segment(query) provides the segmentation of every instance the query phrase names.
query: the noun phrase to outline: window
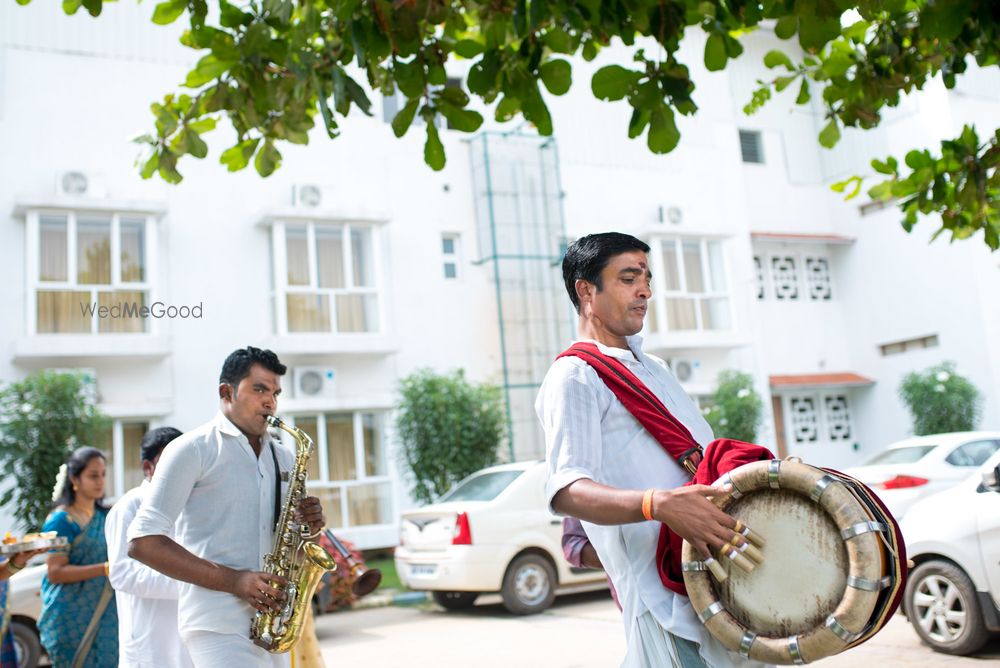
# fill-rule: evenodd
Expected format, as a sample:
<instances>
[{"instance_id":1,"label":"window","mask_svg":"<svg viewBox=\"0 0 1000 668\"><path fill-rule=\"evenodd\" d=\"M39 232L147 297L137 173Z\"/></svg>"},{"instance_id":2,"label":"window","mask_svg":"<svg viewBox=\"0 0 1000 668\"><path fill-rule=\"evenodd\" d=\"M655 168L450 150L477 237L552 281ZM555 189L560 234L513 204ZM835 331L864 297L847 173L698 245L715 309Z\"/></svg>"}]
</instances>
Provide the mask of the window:
<instances>
[{"instance_id":1,"label":"window","mask_svg":"<svg viewBox=\"0 0 1000 668\"><path fill-rule=\"evenodd\" d=\"M782 253L768 256L766 263L760 255L754 255L754 264L758 301L770 298L780 301L823 301L831 301L833 297L833 285L830 261L828 257L816 254L801 255L793 253Z\"/></svg>"},{"instance_id":2,"label":"window","mask_svg":"<svg viewBox=\"0 0 1000 668\"><path fill-rule=\"evenodd\" d=\"M379 316L379 295L376 283L375 254L376 230L372 226L301 222L275 224L273 241L274 247L284 250L273 255L278 308L278 333L374 333L380 331Z\"/></svg>"},{"instance_id":3,"label":"window","mask_svg":"<svg viewBox=\"0 0 1000 668\"><path fill-rule=\"evenodd\" d=\"M393 520L392 498L393 492L385 448L385 414L377 412L338 412L293 416L288 420L312 437L316 447L309 462L308 485L310 491L322 500L329 527L348 527L391 524Z\"/></svg>"},{"instance_id":4,"label":"window","mask_svg":"<svg viewBox=\"0 0 1000 668\"><path fill-rule=\"evenodd\" d=\"M507 488L511 483L521 475L524 471L503 471L480 474L465 480L441 497L439 503L458 501L491 501Z\"/></svg>"},{"instance_id":5,"label":"window","mask_svg":"<svg viewBox=\"0 0 1000 668\"><path fill-rule=\"evenodd\" d=\"M29 323L37 334L106 334L147 332L147 320L139 312L150 302L149 247L151 221L144 215L93 213L56 213L34 212L29 214L29 243L35 246L34 252L29 252L29 303L34 312Z\"/></svg>"},{"instance_id":6,"label":"window","mask_svg":"<svg viewBox=\"0 0 1000 668\"><path fill-rule=\"evenodd\" d=\"M887 356L922 349L937 347L939 343L937 335L930 335L928 336L884 344L879 346L882 356Z\"/></svg>"},{"instance_id":7,"label":"window","mask_svg":"<svg viewBox=\"0 0 1000 668\"><path fill-rule=\"evenodd\" d=\"M872 465L893 464L908 464L917 462L937 447L937 445L922 445L896 448L892 448L876 454L864 462L864 466Z\"/></svg>"},{"instance_id":8,"label":"window","mask_svg":"<svg viewBox=\"0 0 1000 668\"><path fill-rule=\"evenodd\" d=\"M105 499L114 499L140 484L144 478L140 448L142 438L149 429L149 421L114 420L109 430L100 436L96 446L107 456L105 495Z\"/></svg>"},{"instance_id":9,"label":"window","mask_svg":"<svg viewBox=\"0 0 1000 668\"><path fill-rule=\"evenodd\" d=\"M721 242L713 240L668 238L659 241L662 269L654 272L654 291L655 313L650 313L647 317L656 315L662 311L667 331L726 330L731 326L729 301L724 269Z\"/></svg>"},{"instance_id":10,"label":"window","mask_svg":"<svg viewBox=\"0 0 1000 668\"><path fill-rule=\"evenodd\" d=\"M811 395L792 395L787 397L788 430L794 443L802 445L825 443L849 442L853 440L852 419L848 397L841 393L832 392L827 394Z\"/></svg>"},{"instance_id":11,"label":"window","mask_svg":"<svg viewBox=\"0 0 1000 668\"><path fill-rule=\"evenodd\" d=\"M739 130L739 137L742 160L745 163L763 164L764 160L761 135L760 131L746 130Z\"/></svg>"},{"instance_id":12,"label":"window","mask_svg":"<svg viewBox=\"0 0 1000 668\"><path fill-rule=\"evenodd\" d=\"M799 299L799 281L796 258L792 256L772 256L771 261L771 275L773 283L773 293L776 300L793 301Z\"/></svg>"},{"instance_id":13,"label":"window","mask_svg":"<svg viewBox=\"0 0 1000 668\"><path fill-rule=\"evenodd\" d=\"M1000 448L1000 442L993 440L981 440L967 443L962 445L954 450L947 456L945 461L953 466L966 467L976 467L981 465Z\"/></svg>"},{"instance_id":14,"label":"window","mask_svg":"<svg viewBox=\"0 0 1000 668\"><path fill-rule=\"evenodd\" d=\"M442 250L444 279L454 279L458 278L458 268L460 261L460 253L459 234L444 234L442 237Z\"/></svg>"}]
</instances>

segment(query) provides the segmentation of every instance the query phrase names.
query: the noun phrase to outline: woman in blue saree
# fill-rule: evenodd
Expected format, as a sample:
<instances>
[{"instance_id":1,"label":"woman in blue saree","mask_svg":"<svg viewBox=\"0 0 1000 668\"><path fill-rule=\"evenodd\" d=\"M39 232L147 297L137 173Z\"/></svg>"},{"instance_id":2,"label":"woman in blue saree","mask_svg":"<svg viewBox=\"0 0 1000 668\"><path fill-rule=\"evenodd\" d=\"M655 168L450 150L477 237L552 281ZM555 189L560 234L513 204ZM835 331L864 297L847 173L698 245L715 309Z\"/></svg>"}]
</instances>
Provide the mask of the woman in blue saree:
<instances>
[{"instance_id":1,"label":"woman in blue saree","mask_svg":"<svg viewBox=\"0 0 1000 668\"><path fill-rule=\"evenodd\" d=\"M55 668L104 668L118 665L117 613L113 591L107 576L107 548L104 529L108 509L103 505L106 466L104 455L96 448L85 447L75 450L60 473L54 492L56 506L45 522L42 531L55 531L69 540L69 546L49 554L47 575L43 578L41 590L42 610L38 625L42 642Z\"/></svg>"}]
</instances>

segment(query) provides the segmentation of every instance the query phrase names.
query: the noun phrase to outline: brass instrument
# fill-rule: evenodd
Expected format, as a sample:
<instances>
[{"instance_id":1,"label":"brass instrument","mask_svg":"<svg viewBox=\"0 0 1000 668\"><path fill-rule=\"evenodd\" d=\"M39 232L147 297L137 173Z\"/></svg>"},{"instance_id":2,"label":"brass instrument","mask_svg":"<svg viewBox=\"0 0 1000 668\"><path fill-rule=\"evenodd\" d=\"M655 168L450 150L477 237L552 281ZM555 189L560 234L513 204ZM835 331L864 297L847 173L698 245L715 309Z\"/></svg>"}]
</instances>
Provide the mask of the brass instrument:
<instances>
[{"instance_id":1,"label":"brass instrument","mask_svg":"<svg viewBox=\"0 0 1000 668\"><path fill-rule=\"evenodd\" d=\"M378 587L383 576L379 569L368 569L356 562L351 553L336 537L331 530L327 529L323 531L326 537L349 566L352 580L351 586L353 594L359 598L368 595Z\"/></svg>"},{"instance_id":2,"label":"brass instrument","mask_svg":"<svg viewBox=\"0 0 1000 668\"><path fill-rule=\"evenodd\" d=\"M269 425L284 430L296 440L296 458L275 530L272 552L264 556L264 572L285 577L288 581L284 606L280 611L257 612L251 622L250 637L254 643L272 653L283 653L293 648L299 640L314 592L323 574L336 569L336 562L326 549L314 542L309 526L295 521L294 514L297 504L305 495L307 465L312 449L312 439L300 429L289 426L270 414L266 419Z\"/></svg>"}]
</instances>

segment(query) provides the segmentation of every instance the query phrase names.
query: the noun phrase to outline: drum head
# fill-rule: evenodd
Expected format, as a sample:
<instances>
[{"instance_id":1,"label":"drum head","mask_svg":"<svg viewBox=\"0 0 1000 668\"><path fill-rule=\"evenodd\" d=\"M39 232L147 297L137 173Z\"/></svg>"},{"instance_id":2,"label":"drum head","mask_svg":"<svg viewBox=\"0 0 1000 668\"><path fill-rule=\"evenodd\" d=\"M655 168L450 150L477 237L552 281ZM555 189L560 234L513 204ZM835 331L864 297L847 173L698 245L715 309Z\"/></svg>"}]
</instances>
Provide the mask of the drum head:
<instances>
[{"instance_id":1,"label":"drum head","mask_svg":"<svg viewBox=\"0 0 1000 668\"><path fill-rule=\"evenodd\" d=\"M730 577L723 584L715 583L720 600L728 611L745 626L767 636L780 637L801 634L822 625L844 596L849 568L848 554L836 524L819 505L793 491L764 489L735 500L726 507L728 513L767 538L769 548L765 561L749 574L738 568L729 568Z\"/></svg>"}]
</instances>

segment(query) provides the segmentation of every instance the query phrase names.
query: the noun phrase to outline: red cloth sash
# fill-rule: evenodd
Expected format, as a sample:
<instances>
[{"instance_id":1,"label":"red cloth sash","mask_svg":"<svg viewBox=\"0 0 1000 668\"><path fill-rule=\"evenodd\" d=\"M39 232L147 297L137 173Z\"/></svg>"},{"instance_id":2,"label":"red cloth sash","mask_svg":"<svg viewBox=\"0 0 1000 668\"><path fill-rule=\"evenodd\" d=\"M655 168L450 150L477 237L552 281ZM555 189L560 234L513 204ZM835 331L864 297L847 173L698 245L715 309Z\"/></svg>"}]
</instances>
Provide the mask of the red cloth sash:
<instances>
[{"instance_id":1,"label":"red cloth sash","mask_svg":"<svg viewBox=\"0 0 1000 668\"><path fill-rule=\"evenodd\" d=\"M596 344L580 342L573 345L557 357L576 357L588 363L622 404L660 445L666 453L693 476L689 484L711 484L726 472L744 464L763 459L772 459L773 455L764 447L730 439L718 439L708 444L703 457L701 448L686 427L674 417L659 399L619 360L601 353ZM662 523L655 559L661 581L665 587L676 593L686 596L681 567L681 538Z\"/></svg>"}]
</instances>

